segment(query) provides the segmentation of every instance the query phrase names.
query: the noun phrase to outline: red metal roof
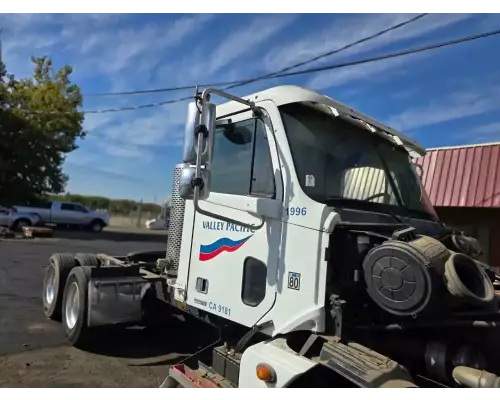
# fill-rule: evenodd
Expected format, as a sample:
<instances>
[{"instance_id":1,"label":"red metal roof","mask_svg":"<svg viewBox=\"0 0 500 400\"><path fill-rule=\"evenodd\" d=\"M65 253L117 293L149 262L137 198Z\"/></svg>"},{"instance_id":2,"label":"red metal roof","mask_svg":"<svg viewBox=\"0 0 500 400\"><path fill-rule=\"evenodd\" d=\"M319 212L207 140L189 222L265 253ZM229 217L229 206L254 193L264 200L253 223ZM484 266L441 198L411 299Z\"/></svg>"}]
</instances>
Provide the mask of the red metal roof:
<instances>
[{"instance_id":1,"label":"red metal roof","mask_svg":"<svg viewBox=\"0 0 500 400\"><path fill-rule=\"evenodd\" d=\"M429 149L425 157L418 158L415 162L423 167L422 181L431 201L434 206L449 207L500 207L500 143L495 143L469 146Z\"/></svg>"}]
</instances>

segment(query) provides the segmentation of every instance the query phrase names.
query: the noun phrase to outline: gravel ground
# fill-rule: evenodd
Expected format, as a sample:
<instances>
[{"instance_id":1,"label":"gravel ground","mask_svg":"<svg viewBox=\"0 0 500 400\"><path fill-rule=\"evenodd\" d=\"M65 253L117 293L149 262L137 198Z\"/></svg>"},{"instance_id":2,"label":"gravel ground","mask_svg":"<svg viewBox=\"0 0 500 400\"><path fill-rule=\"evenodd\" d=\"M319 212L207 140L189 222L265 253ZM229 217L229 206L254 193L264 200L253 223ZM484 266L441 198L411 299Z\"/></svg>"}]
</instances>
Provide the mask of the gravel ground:
<instances>
[{"instance_id":1,"label":"gravel ground","mask_svg":"<svg viewBox=\"0 0 500 400\"><path fill-rule=\"evenodd\" d=\"M85 352L72 347L66 342L59 324L46 319L43 313L41 297L44 267L53 252L104 252L115 255L125 254L133 250L164 249L164 243L160 240L125 241L117 234L98 237L94 235L78 239L58 237L47 239L17 240L0 240L0 387L158 387L165 377L169 366L211 342L216 335L207 327L196 321L181 322L175 319L163 327L154 329L134 328L124 329L105 339L94 349ZM193 340L202 336L205 340Z\"/></svg>"}]
</instances>

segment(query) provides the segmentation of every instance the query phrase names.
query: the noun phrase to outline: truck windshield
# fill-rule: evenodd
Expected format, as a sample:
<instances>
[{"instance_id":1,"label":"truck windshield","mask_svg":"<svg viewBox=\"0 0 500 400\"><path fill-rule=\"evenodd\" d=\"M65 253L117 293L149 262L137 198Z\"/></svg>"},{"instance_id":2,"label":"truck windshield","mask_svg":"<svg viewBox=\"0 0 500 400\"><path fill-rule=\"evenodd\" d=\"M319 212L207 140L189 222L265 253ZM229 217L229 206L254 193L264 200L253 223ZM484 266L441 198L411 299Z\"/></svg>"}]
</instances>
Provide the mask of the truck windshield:
<instances>
[{"instance_id":1,"label":"truck windshield","mask_svg":"<svg viewBox=\"0 0 500 400\"><path fill-rule=\"evenodd\" d=\"M435 213L427 201L414 165L405 150L385 139L362 128L310 106L300 103L293 103L279 107L286 131L297 175L304 192L314 200L334 206L392 213L417 218L435 219Z\"/></svg>"}]
</instances>

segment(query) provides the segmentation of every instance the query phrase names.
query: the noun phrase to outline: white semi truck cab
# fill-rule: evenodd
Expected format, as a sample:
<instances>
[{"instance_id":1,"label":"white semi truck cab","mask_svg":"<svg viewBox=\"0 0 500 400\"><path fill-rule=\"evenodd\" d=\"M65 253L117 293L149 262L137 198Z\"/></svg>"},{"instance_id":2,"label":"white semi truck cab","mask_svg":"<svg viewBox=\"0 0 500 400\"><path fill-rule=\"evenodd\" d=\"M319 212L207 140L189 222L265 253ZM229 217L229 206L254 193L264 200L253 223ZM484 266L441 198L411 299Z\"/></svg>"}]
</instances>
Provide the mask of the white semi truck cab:
<instances>
[{"instance_id":1,"label":"white semi truck cab","mask_svg":"<svg viewBox=\"0 0 500 400\"><path fill-rule=\"evenodd\" d=\"M499 387L500 361L488 351L499 335L492 333L500 318L495 287L497 276L475 258L482 252L476 240L441 224L428 199L412 159L426 153L416 142L397 131L337 101L306 88L294 86L279 86L242 98L210 88L196 93L188 108L182 162L175 166L167 252L137 252L121 257L98 254L53 254L44 281L44 311L49 318L61 319L69 342L79 347L95 336L95 328L109 325L146 323L145 318L156 318L148 310L149 299L157 298L220 329L220 339L203 355L199 354L185 363L173 366L162 387L351 387L427 387L432 386ZM211 98L217 96L230 100L217 106Z\"/></svg>"}]
</instances>

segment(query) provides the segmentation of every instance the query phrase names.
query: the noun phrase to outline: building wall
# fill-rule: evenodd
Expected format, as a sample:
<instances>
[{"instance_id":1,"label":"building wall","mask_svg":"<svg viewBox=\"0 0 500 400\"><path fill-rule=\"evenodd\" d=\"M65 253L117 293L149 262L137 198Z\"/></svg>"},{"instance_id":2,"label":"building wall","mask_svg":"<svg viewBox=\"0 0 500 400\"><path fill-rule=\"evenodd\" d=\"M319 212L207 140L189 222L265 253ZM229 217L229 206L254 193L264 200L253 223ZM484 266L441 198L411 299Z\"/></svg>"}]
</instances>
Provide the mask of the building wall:
<instances>
[{"instance_id":1,"label":"building wall","mask_svg":"<svg viewBox=\"0 0 500 400\"><path fill-rule=\"evenodd\" d=\"M421 166L421 179L430 200L442 220L449 225L454 226L477 238L482 245L483 251L482 261L500 268L500 143L485 143L474 145L428 149L426 156L416 159L416 164Z\"/></svg>"},{"instance_id":2,"label":"building wall","mask_svg":"<svg viewBox=\"0 0 500 400\"><path fill-rule=\"evenodd\" d=\"M480 258L480 260L493 266L500 267L500 209L490 208L476 208L454 207L436 207L436 210L441 220L448 225L464 231L468 234L477 238L482 246L483 254Z\"/></svg>"},{"instance_id":3,"label":"building wall","mask_svg":"<svg viewBox=\"0 0 500 400\"><path fill-rule=\"evenodd\" d=\"M426 156L416 159L416 164L421 166L423 171L421 178L426 191L435 207L463 207L500 208L500 143L491 143L475 145L432 149L428 149Z\"/></svg>"}]
</instances>

